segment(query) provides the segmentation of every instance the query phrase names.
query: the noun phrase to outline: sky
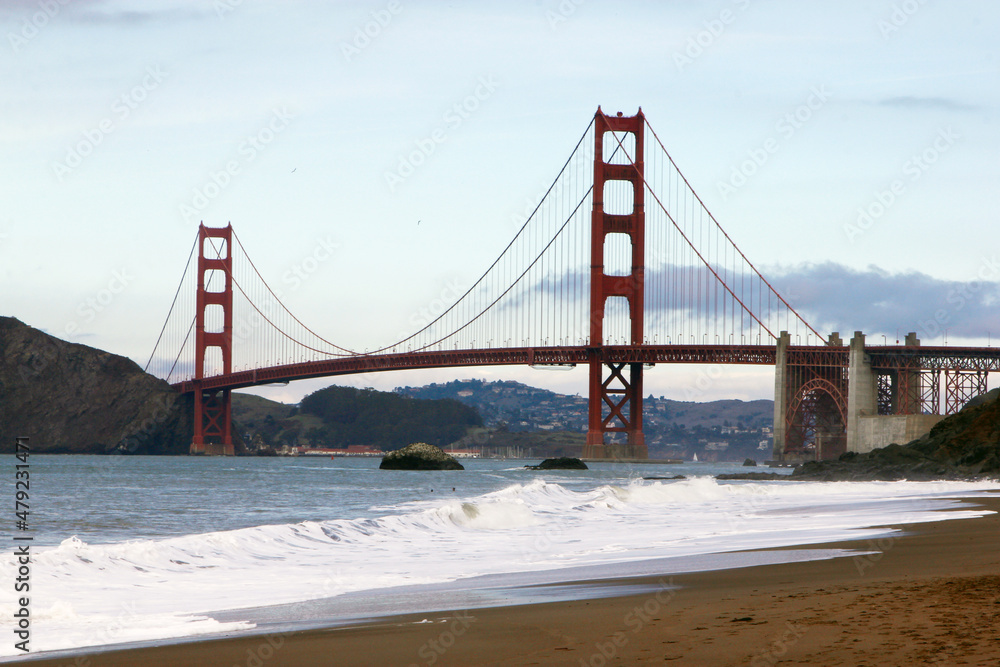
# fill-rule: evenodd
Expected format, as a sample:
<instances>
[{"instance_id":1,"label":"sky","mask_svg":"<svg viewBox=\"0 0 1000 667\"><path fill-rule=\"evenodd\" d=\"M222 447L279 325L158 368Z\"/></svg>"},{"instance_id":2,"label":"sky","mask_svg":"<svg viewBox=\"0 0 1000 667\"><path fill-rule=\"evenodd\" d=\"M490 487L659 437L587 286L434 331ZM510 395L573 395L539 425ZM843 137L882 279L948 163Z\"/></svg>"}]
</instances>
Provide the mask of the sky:
<instances>
[{"instance_id":1,"label":"sky","mask_svg":"<svg viewBox=\"0 0 1000 667\"><path fill-rule=\"evenodd\" d=\"M64 339L126 355L144 366L165 319L200 221L215 227L231 222L262 274L286 288L284 301L309 327L350 348L373 348L390 343L433 305L453 299L454 284L470 285L505 247L560 168L598 108L633 115L639 107L711 211L743 251L819 331L866 332L870 342L891 341L915 330L925 344L993 344L1000 335L1000 238L996 217L1000 179L1000 4L983 0L845 0L835 3L798 0L411 2L28 0L2 0L0 9L0 312ZM773 368L660 367L646 373L647 392L684 400L771 398ZM501 367L377 374L339 378L336 383L385 389L462 378L516 380L572 394L586 392L586 373ZM276 400L294 401L332 381L316 380L254 390ZM406 168L413 151L424 152L419 165Z\"/></svg>"}]
</instances>

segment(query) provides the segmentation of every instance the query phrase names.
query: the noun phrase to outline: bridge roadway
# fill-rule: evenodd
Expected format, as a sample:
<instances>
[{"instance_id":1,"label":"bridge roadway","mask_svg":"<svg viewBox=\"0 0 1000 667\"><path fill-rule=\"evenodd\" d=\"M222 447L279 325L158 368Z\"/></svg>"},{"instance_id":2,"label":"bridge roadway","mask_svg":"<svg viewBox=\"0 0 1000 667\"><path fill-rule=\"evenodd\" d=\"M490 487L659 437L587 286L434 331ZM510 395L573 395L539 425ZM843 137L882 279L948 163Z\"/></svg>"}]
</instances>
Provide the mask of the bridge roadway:
<instances>
[{"instance_id":1,"label":"bridge roadway","mask_svg":"<svg viewBox=\"0 0 1000 667\"><path fill-rule=\"evenodd\" d=\"M428 351L348 356L319 361L303 362L235 372L208 377L200 380L201 390L236 389L265 384L312 378L382 371L476 366L580 364L588 363L598 350L603 349L602 360L607 363L641 363L742 364L775 365L776 346L771 345L642 345L638 346L606 346L602 348L576 347L537 347ZM173 384L174 388L182 392L195 391L196 382L191 380Z\"/></svg>"},{"instance_id":2,"label":"bridge roadway","mask_svg":"<svg viewBox=\"0 0 1000 667\"><path fill-rule=\"evenodd\" d=\"M701 345L668 344L660 345L585 347L532 347L411 352L348 356L319 361L300 362L207 377L200 381L201 390L235 389L294 380L372 372L418 369L506 365L587 364L600 348L604 363L776 365L776 349L775 345ZM875 368L896 365L905 358L925 368L947 368L967 370L1000 371L1000 348L877 346L865 346ZM788 346L788 361L793 363L847 367L849 348L845 346ZM197 382L189 380L172 385L180 392L193 392Z\"/></svg>"}]
</instances>

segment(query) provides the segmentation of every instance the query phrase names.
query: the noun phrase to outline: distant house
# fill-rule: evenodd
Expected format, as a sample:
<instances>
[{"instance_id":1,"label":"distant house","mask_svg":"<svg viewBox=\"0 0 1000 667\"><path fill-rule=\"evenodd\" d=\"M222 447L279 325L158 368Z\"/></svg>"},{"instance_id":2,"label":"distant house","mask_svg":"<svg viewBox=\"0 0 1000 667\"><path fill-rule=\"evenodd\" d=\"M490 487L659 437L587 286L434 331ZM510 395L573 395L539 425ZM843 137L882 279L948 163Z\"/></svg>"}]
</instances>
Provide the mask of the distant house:
<instances>
[{"instance_id":1,"label":"distant house","mask_svg":"<svg viewBox=\"0 0 1000 667\"><path fill-rule=\"evenodd\" d=\"M332 456L359 456L366 457L381 456L385 453L381 450L364 445L350 445L345 449L329 449L317 450L317 453L328 454Z\"/></svg>"},{"instance_id":2,"label":"distant house","mask_svg":"<svg viewBox=\"0 0 1000 667\"><path fill-rule=\"evenodd\" d=\"M481 454L479 450L461 449L445 449L444 452L456 458L480 458Z\"/></svg>"}]
</instances>

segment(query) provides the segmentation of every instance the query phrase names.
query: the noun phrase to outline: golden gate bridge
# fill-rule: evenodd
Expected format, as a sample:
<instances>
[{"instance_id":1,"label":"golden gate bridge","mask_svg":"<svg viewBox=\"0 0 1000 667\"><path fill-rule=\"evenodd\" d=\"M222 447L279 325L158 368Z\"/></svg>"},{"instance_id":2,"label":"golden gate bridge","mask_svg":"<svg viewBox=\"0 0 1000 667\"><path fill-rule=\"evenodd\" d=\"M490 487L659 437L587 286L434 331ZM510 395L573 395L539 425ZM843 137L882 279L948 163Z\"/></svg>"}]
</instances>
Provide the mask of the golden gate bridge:
<instances>
[{"instance_id":1,"label":"golden gate bridge","mask_svg":"<svg viewBox=\"0 0 1000 667\"><path fill-rule=\"evenodd\" d=\"M691 186L642 113L608 116L599 108L534 211L500 255L455 303L412 335L365 352L350 349L313 330L288 309L257 269L233 227L211 228L201 224L179 287L146 369L193 397L194 425L191 453L232 455L231 390L277 382L379 371L496 365L588 365L589 414L584 458L646 459L648 455L642 429L643 371L658 363L775 365L775 458L786 461L825 458L874 446L886 439L926 431L941 414L950 414L987 388L988 372L1000 370L1000 354L993 348L922 347L912 333L903 346L866 346L861 331L846 345L836 333L825 338L792 307L735 244Z\"/></svg>"}]
</instances>

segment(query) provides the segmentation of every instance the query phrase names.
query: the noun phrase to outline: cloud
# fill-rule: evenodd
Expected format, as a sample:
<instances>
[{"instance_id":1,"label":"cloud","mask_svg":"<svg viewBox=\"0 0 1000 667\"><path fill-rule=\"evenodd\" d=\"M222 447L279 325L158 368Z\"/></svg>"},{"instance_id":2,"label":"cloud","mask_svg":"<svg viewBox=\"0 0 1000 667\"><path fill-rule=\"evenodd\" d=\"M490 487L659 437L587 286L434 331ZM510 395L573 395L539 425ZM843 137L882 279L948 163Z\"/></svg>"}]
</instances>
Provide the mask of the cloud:
<instances>
[{"instance_id":1,"label":"cloud","mask_svg":"<svg viewBox=\"0 0 1000 667\"><path fill-rule=\"evenodd\" d=\"M130 26L153 22L161 23L165 21L198 19L208 15L202 12L188 11L177 9L170 10L153 10L149 11L137 10L129 10L105 12L101 11L91 11L80 13L74 16L75 21L79 23L98 25L115 25Z\"/></svg>"},{"instance_id":2,"label":"cloud","mask_svg":"<svg viewBox=\"0 0 1000 667\"><path fill-rule=\"evenodd\" d=\"M941 97L896 96L880 100L875 104L882 106L911 109L926 110L964 111L975 111L977 107L952 99Z\"/></svg>"},{"instance_id":3,"label":"cloud","mask_svg":"<svg viewBox=\"0 0 1000 667\"><path fill-rule=\"evenodd\" d=\"M115 3L105 0L51 0L47 3L41 3L37 0L5 0L0 6L0 14L18 19L33 19L37 25L41 21L47 22L60 15L60 20L81 24L130 26L153 22L195 19L215 13L209 8L197 8L181 5L175 7L163 6L147 6L139 8L125 5L116 8Z\"/></svg>"},{"instance_id":4,"label":"cloud","mask_svg":"<svg viewBox=\"0 0 1000 667\"><path fill-rule=\"evenodd\" d=\"M871 336L884 334L893 339L913 331L925 342L940 341L946 329L950 338L986 338L989 334L1000 335L1000 259L985 256L979 267L973 267L969 274L983 279L972 281L942 280L917 271L893 273L874 266L861 271L833 262L772 268L764 271L765 276L794 309L822 335L837 331L846 339L859 330ZM715 279L705 268L662 266L646 268L646 330L658 327L657 322L675 321L678 317L711 322L718 312L731 311L730 300L720 292L716 293L727 305L719 309L705 291L711 294ZM574 295L584 310L589 298L589 281L579 272L571 272L560 278L534 282L514 293L501 310L523 308L525 302L535 298ZM685 284L699 286L687 293L653 285L668 286L685 275ZM670 294L671 304L656 303L656 294ZM742 315L743 326L751 329L755 326L748 316ZM577 289L565 289L574 283ZM756 287L746 292L756 294ZM734 315L740 319L738 306Z\"/></svg>"},{"instance_id":5,"label":"cloud","mask_svg":"<svg viewBox=\"0 0 1000 667\"><path fill-rule=\"evenodd\" d=\"M869 334L901 335L914 330L923 339L939 338L946 329L952 337L986 338L987 334L1000 332L1000 264L994 259L985 260L979 270L971 273L984 277L982 281L956 281L942 280L916 271L891 273L874 266L862 271L833 263L802 265L773 272L772 285L819 331L836 331L849 335L857 329Z\"/></svg>"}]
</instances>

